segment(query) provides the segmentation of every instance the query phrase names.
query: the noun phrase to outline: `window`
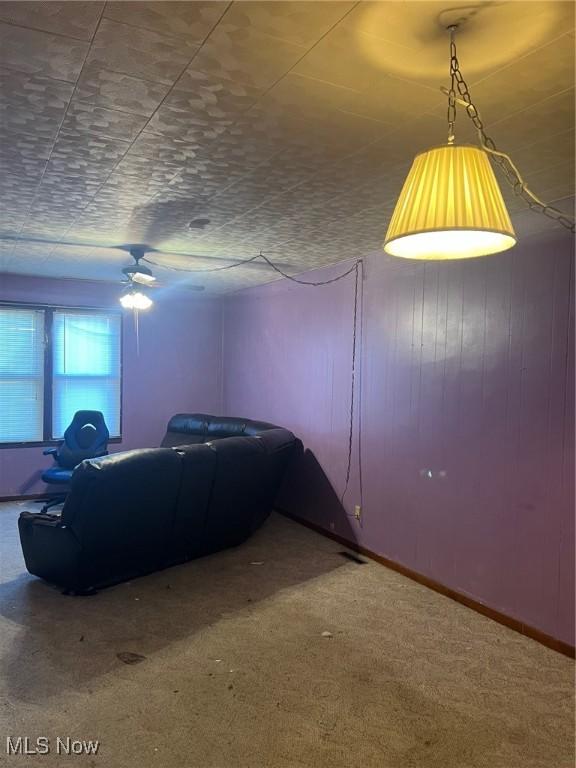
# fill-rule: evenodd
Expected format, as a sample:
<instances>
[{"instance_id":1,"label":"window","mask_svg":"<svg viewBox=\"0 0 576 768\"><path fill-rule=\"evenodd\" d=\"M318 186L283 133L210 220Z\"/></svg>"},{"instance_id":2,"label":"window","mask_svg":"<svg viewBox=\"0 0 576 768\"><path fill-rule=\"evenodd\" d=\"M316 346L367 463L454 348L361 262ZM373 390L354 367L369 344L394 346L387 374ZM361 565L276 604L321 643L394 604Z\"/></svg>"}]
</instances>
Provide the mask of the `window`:
<instances>
[{"instance_id":1,"label":"window","mask_svg":"<svg viewBox=\"0 0 576 768\"><path fill-rule=\"evenodd\" d=\"M0 442L39 441L43 439L44 365L44 313L33 309L0 309Z\"/></svg>"},{"instance_id":2,"label":"window","mask_svg":"<svg viewBox=\"0 0 576 768\"><path fill-rule=\"evenodd\" d=\"M97 410L102 412L111 436L120 435L120 318L119 314L86 313L62 311L55 311L53 316L52 333L53 346L52 407L52 437L61 438L77 410Z\"/></svg>"},{"instance_id":3,"label":"window","mask_svg":"<svg viewBox=\"0 0 576 768\"><path fill-rule=\"evenodd\" d=\"M48 309L0 306L0 443L44 442L61 439L76 410L97 410L102 412L112 438L121 435L121 317L119 313L87 310Z\"/></svg>"}]
</instances>

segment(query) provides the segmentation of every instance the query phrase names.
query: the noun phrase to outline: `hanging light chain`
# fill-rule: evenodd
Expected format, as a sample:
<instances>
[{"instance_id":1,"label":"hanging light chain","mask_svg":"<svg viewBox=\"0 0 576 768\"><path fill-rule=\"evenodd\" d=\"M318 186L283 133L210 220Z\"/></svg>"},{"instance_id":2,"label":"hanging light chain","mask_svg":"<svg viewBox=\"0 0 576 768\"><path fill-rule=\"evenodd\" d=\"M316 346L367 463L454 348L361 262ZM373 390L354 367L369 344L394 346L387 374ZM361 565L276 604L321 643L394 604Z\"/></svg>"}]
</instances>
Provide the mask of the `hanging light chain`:
<instances>
[{"instance_id":1,"label":"hanging light chain","mask_svg":"<svg viewBox=\"0 0 576 768\"><path fill-rule=\"evenodd\" d=\"M529 208L538 212L557 222L575 234L576 226L573 218L553 206L547 204L537 197L529 188L511 158L505 153L498 150L493 140L486 133L479 111L473 102L466 82L460 70L454 37L455 27L450 27L450 63L451 85L448 95L448 116L449 132L448 143L452 144L454 139L455 105L456 101L460 101L466 109L466 113L473 123L477 131L482 146L493 158L504 174L506 180L516 195L525 201ZM456 94L457 89L460 99Z\"/></svg>"},{"instance_id":2,"label":"hanging light chain","mask_svg":"<svg viewBox=\"0 0 576 768\"><path fill-rule=\"evenodd\" d=\"M458 61L456 55L456 48L454 39L455 27L449 28L450 36L450 71L451 81L450 88L448 92L448 106L447 110L448 132L448 144L453 144L455 137L456 105L456 73L458 70Z\"/></svg>"}]
</instances>

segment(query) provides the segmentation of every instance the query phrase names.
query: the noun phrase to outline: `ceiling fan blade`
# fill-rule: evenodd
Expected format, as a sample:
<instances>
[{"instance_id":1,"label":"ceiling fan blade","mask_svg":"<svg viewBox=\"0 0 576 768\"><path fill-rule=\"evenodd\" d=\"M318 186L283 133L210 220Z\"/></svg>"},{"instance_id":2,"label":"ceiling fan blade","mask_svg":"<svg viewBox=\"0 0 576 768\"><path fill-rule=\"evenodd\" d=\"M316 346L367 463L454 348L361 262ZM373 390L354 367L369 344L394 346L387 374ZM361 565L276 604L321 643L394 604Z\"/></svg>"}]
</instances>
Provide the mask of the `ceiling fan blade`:
<instances>
[{"instance_id":1,"label":"ceiling fan blade","mask_svg":"<svg viewBox=\"0 0 576 768\"><path fill-rule=\"evenodd\" d=\"M129 279L124 279L119 281L119 284L123 286L131 286L136 289L138 289L140 285L147 290L152 289L163 288L167 286L161 281L155 280L154 282L147 284L142 283L138 281Z\"/></svg>"},{"instance_id":2,"label":"ceiling fan blade","mask_svg":"<svg viewBox=\"0 0 576 768\"><path fill-rule=\"evenodd\" d=\"M164 255L168 257L173 256L193 260L195 259L218 262L238 262L240 263L250 257L223 256L218 256L178 251L173 251L140 244L107 244L88 242L59 241L41 238L30 237L22 238L16 235L6 235L0 234L0 241L22 242L43 244L53 246L57 246L100 249L109 250L120 250L130 253L132 249L139 248L143 249L145 261L147 254L153 254L161 258Z\"/></svg>"}]
</instances>

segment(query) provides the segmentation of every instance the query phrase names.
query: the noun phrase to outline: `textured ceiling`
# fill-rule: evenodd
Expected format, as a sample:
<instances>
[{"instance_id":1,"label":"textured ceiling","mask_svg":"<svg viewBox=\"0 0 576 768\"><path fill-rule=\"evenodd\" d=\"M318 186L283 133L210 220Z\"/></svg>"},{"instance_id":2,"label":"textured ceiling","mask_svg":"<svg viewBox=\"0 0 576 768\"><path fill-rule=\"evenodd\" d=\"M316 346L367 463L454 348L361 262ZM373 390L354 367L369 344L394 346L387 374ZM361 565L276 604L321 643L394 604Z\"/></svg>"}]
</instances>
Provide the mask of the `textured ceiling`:
<instances>
[{"instance_id":1,"label":"textured ceiling","mask_svg":"<svg viewBox=\"0 0 576 768\"><path fill-rule=\"evenodd\" d=\"M230 291L277 277L261 263L210 274L185 275L165 266L204 269L251 257L260 250L292 273L379 250L396 197L414 153L445 140L445 100L438 87L447 84L447 36L439 24L455 13L470 16L458 38L460 63L489 131L501 149L510 152L536 193L568 211L574 206L574 4L570 2L507 2L471 4L467 2L0 2L0 271L115 281L129 259L125 252L108 247L125 243L146 243L158 249L156 274L166 283L189 280L212 291ZM557 225L526 209L505 187L519 238ZM468 119L458 114L457 139L476 141ZM191 220L210 219L205 228L189 228ZM163 250L180 252L189 256L166 256Z\"/></svg>"}]
</instances>

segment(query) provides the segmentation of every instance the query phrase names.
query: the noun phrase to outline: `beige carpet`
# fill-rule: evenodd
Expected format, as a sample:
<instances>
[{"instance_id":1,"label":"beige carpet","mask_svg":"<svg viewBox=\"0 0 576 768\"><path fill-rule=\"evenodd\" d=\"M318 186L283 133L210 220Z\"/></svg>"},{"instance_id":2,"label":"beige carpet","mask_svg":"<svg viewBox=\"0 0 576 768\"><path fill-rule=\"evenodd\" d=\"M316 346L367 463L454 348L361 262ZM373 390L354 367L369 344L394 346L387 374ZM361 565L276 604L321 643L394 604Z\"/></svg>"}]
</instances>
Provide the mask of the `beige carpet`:
<instances>
[{"instance_id":1,"label":"beige carpet","mask_svg":"<svg viewBox=\"0 0 576 768\"><path fill-rule=\"evenodd\" d=\"M341 546L277 515L245 546L112 588L93 597L69 598L25 572L15 525L19 510L35 505L2 504L0 512L0 766L101 766L105 768L299 768L574 768L572 661L376 564L357 565L340 557ZM50 737L52 751L46 756L7 756L6 736ZM100 741L97 756L56 755L56 737ZM125 664L117 656L126 653L144 656L138 664Z\"/></svg>"}]
</instances>

